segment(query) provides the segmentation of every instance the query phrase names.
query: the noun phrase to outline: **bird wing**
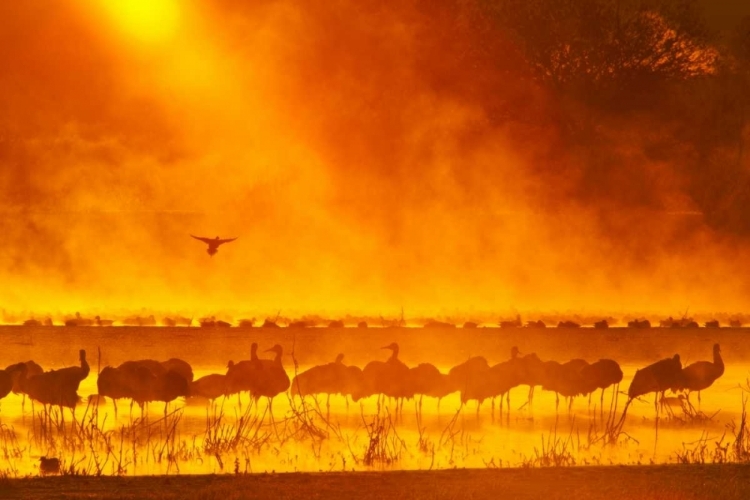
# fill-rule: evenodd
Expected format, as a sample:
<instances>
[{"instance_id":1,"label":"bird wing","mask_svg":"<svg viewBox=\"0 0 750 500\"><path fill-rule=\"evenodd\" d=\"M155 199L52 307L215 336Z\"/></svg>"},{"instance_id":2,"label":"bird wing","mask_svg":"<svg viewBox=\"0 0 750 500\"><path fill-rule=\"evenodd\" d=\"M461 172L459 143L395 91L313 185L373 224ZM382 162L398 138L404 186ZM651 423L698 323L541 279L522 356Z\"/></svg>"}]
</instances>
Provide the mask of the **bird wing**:
<instances>
[{"instance_id":1,"label":"bird wing","mask_svg":"<svg viewBox=\"0 0 750 500\"><path fill-rule=\"evenodd\" d=\"M214 242L215 240L208 238L202 237L198 237L191 234L190 235L190 236L197 240L201 241L205 243L210 244Z\"/></svg>"},{"instance_id":2,"label":"bird wing","mask_svg":"<svg viewBox=\"0 0 750 500\"><path fill-rule=\"evenodd\" d=\"M231 242L236 240L238 238L231 238L229 239L211 240L216 246Z\"/></svg>"}]
</instances>

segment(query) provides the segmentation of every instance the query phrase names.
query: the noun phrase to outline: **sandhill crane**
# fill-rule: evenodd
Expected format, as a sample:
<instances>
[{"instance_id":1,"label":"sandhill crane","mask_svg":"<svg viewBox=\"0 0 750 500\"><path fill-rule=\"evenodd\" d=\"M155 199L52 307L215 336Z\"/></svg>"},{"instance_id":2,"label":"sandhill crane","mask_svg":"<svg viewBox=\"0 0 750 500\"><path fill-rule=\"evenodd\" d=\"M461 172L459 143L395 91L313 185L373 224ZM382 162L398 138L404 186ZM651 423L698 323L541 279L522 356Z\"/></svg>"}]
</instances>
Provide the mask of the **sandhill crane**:
<instances>
[{"instance_id":1,"label":"sandhill crane","mask_svg":"<svg viewBox=\"0 0 750 500\"><path fill-rule=\"evenodd\" d=\"M449 376L440 372L438 368L429 363L422 363L409 369L406 382L407 387L406 392L410 394L419 395L418 409L421 414L422 402L423 396L434 397L438 399L438 411L441 399L455 391L451 383Z\"/></svg>"},{"instance_id":2,"label":"sandhill crane","mask_svg":"<svg viewBox=\"0 0 750 500\"><path fill-rule=\"evenodd\" d=\"M573 398L584 393L583 381L581 372L588 364L585 360L579 359L574 359L564 363L553 361L544 362L544 380L542 384L543 390L549 390L556 393L556 410L559 406L559 397L562 396L569 399L568 407L569 411L572 407Z\"/></svg>"},{"instance_id":3,"label":"sandhill crane","mask_svg":"<svg viewBox=\"0 0 750 500\"><path fill-rule=\"evenodd\" d=\"M636 318L636 319L632 320L628 322L628 327L631 328L638 328L642 329L647 328L651 328L651 324L649 320L647 319L640 320Z\"/></svg>"},{"instance_id":4,"label":"sandhill crane","mask_svg":"<svg viewBox=\"0 0 750 500\"><path fill-rule=\"evenodd\" d=\"M143 409L144 405L149 402L164 402L166 415L168 403L179 397L186 397L189 393L189 381L184 376L173 369L168 369L161 363L151 360L143 360L139 361L128 361L115 368L105 367L99 375L97 385L99 395L112 398L117 412L116 399L129 398Z\"/></svg>"},{"instance_id":5,"label":"sandhill crane","mask_svg":"<svg viewBox=\"0 0 750 500\"><path fill-rule=\"evenodd\" d=\"M257 355L258 345L254 341L251 346L251 353L250 360L244 360L237 363L231 363L228 367L226 375L227 379L229 394L238 394L243 391L247 391L252 392L255 387L259 372L262 368L262 364Z\"/></svg>"},{"instance_id":6,"label":"sandhill crane","mask_svg":"<svg viewBox=\"0 0 750 500\"><path fill-rule=\"evenodd\" d=\"M95 322L96 326L105 327L112 326L113 324L113 320L103 319L102 320L98 314L95 318Z\"/></svg>"},{"instance_id":7,"label":"sandhill crane","mask_svg":"<svg viewBox=\"0 0 750 500\"><path fill-rule=\"evenodd\" d=\"M529 393L531 398L534 386L538 382L539 370L541 363L536 354L520 357L521 354L517 346L512 346L510 353L511 356L509 360L502 362L490 368L488 375L498 391L497 395L501 395L500 407L502 416L503 396L507 398L508 412L510 412L510 390L518 385L527 384L530 388ZM494 397L493 399L493 415L494 413Z\"/></svg>"},{"instance_id":8,"label":"sandhill crane","mask_svg":"<svg viewBox=\"0 0 750 500\"><path fill-rule=\"evenodd\" d=\"M189 363L181 359L177 358L171 358L167 360L160 363L164 367L165 371L173 370L180 375L190 384L193 380L194 376L192 368Z\"/></svg>"},{"instance_id":9,"label":"sandhill crane","mask_svg":"<svg viewBox=\"0 0 750 500\"><path fill-rule=\"evenodd\" d=\"M34 400L46 405L51 405L70 408L73 412L79 399L77 392L80 382L88 376L90 369L86 359L85 350L79 350L80 366L76 366L45 372L30 378L22 379L21 388Z\"/></svg>"},{"instance_id":10,"label":"sandhill crane","mask_svg":"<svg viewBox=\"0 0 750 500\"><path fill-rule=\"evenodd\" d=\"M628 390L629 399L633 399L652 392L657 393L663 393L669 389L675 392L684 387L684 383L681 363L679 354L675 354L672 358L663 359L636 371L635 375Z\"/></svg>"},{"instance_id":11,"label":"sandhill crane","mask_svg":"<svg viewBox=\"0 0 750 500\"><path fill-rule=\"evenodd\" d=\"M192 367L185 361L178 358L172 358L165 361L158 361L150 359L127 361L121 364L118 368L125 367L131 364L137 364L148 368L154 375L159 376L164 374L171 370L183 377L187 382L188 384L193 381L193 374Z\"/></svg>"},{"instance_id":12,"label":"sandhill crane","mask_svg":"<svg viewBox=\"0 0 750 500\"><path fill-rule=\"evenodd\" d=\"M193 381L190 385L189 395L192 397L199 397L211 400L229 394L229 389L227 377L225 374L210 374Z\"/></svg>"},{"instance_id":13,"label":"sandhill crane","mask_svg":"<svg viewBox=\"0 0 750 500\"><path fill-rule=\"evenodd\" d=\"M13 393L26 395L24 391L21 387L23 384L23 380L31 378L44 373L44 369L37 363L30 360L25 362L22 364L26 365L26 371L23 377L19 377L13 384ZM11 365L7 368L9 368L16 365Z\"/></svg>"},{"instance_id":14,"label":"sandhill crane","mask_svg":"<svg viewBox=\"0 0 750 500\"><path fill-rule=\"evenodd\" d=\"M348 366L343 363L343 354L339 354L334 363L318 366L297 375L291 384L291 395L303 397L307 395L324 394L328 395L337 394L344 396L348 407L350 396L355 403L364 396L364 385L363 370L356 366ZM325 368L322 373L315 368ZM331 379L332 375L335 375L335 380Z\"/></svg>"},{"instance_id":15,"label":"sandhill crane","mask_svg":"<svg viewBox=\"0 0 750 500\"><path fill-rule=\"evenodd\" d=\"M471 400L477 400L477 414L478 416L482 401L487 398L478 388L486 375L490 367L486 359L482 356L475 356L462 363L451 368L448 375L451 386L454 391L460 391L461 402L462 406Z\"/></svg>"},{"instance_id":16,"label":"sandhill crane","mask_svg":"<svg viewBox=\"0 0 750 500\"><path fill-rule=\"evenodd\" d=\"M147 317L136 316L132 316L124 319L123 324L127 326L136 326L140 327L149 326L156 326L157 324L156 320L154 315L151 315Z\"/></svg>"},{"instance_id":17,"label":"sandhill crane","mask_svg":"<svg viewBox=\"0 0 750 500\"><path fill-rule=\"evenodd\" d=\"M70 326L74 327L79 326L91 326L94 324L93 320L81 317L80 313L76 312L75 318L69 319L65 321L65 326Z\"/></svg>"},{"instance_id":18,"label":"sandhill crane","mask_svg":"<svg viewBox=\"0 0 750 500\"><path fill-rule=\"evenodd\" d=\"M290 385L290 380L282 364L283 348L277 344L265 352L275 352L275 356L273 360L261 360L261 368L259 371L257 380L253 385L252 393L256 400L261 397L267 397L269 400L269 410L272 416L272 408L273 398L279 394L286 392Z\"/></svg>"},{"instance_id":19,"label":"sandhill crane","mask_svg":"<svg viewBox=\"0 0 750 500\"><path fill-rule=\"evenodd\" d=\"M494 414L494 398L500 396L502 409L502 398L514 387L522 383L523 373L523 365L514 358L487 368L483 362L485 358L472 358L464 364L454 368L453 374L457 373L455 369L461 367L458 372L459 382L463 377L465 382L460 389L461 401L462 405L473 400L477 400L477 417L484 401L491 398L493 402L493 416ZM512 356L517 355L517 349L512 349Z\"/></svg>"},{"instance_id":20,"label":"sandhill crane","mask_svg":"<svg viewBox=\"0 0 750 500\"><path fill-rule=\"evenodd\" d=\"M545 369L544 364L535 353L530 353L520 358L523 363L523 373L522 384L529 385L529 392L528 401L530 409L533 407L533 397L536 386L541 386L545 380Z\"/></svg>"},{"instance_id":21,"label":"sandhill crane","mask_svg":"<svg viewBox=\"0 0 750 500\"><path fill-rule=\"evenodd\" d=\"M346 367L346 371L344 376L343 391L344 396L351 397L354 402L358 402L363 397L364 385L364 379L363 370L356 366L351 365ZM348 406L348 398L347 400L347 408Z\"/></svg>"},{"instance_id":22,"label":"sandhill crane","mask_svg":"<svg viewBox=\"0 0 750 500\"><path fill-rule=\"evenodd\" d=\"M27 366L23 363L17 363L3 370L0 370L0 399L5 398L11 391L21 377L26 378Z\"/></svg>"},{"instance_id":23,"label":"sandhill crane","mask_svg":"<svg viewBox=\"0 0 750 500\"><path fill-rule=\"evenodd\" d=\"M492 399L493 415L494 417L494 398L500 396L500 414L502 417L503 403L503 398L507 399L508 416L510 412L510 390L519 385L523 382L523 365L512 360L502 362L490 367L487 374L488 384Z\"/></svg>"},{"instance_id":24,"label":"sandhill crane","mask_svg":"<svg viewBox=\"0 0 750 500\"><path fill-rule=\"evenodd\" d=\"M344 394L345 390L344 386L347 374L347 368L343 363L344 354L339 353L334 362L321 365L315 366L298 374L293 380L291 384L291 395L303 398L308 395L313 396L320 394L325 394L327 398L326 408L330 411L330 394Z\"/></svg>"},{"instance_id":25,"label":"sandhill crane","mask_svg":"<svg viewBox=\"0 0 750 500\"><path fill-rule=\"evenodd\" d=\"M22 386L24 381L40 374L44 372L43 368L38 364L32 360L30 360L23 363L26 367L26 373L15 379L12 390L14 394L23 394L22 407L25 405L25 399L27 394Z\"/></svg>"},{"instance_id":26,"label":"sandhill crane","mask_svg":"<svg viewBox=\"0 0 750 500\"><path fill-rule=\"evenodd\" d=\"M450 369L448 376L454 391L461 391L474 384L476 380L480 379L490 367L486 359L482 356L471 357L466 361Z\"/></svg>"},{"instance_id":27,"label":"sandhill crane","mask_svg":"<svg viewBox=\"0 0 750 500\"><path fill-rule=\"evenodd\" d=\"M699 404L700 404L701 392L711 386L713 382L723 375L724 371L724 364L721 355L720 345L718 343L713 345L713 362L705 361L701 361L693 363L685 367L682 371L682 387L688 391L688 398L690 392L697 391Z\"/></svg>"},{"instance_id":28,"label":"sandhill crane","mask_svg":"<svg viewBox=\"0 0 750 500\"><path fill-rule=\"evenodd\" d=\"M97 379L97 392L100 397L108 397L112 399L116 418L117 414L117 399L131 399L131 412L133 402L142 407L149 399L149 393L155 377L152 371L144 364L136 362L126 362L117 367L106 366L100 372Z\"/></svg>"},{"instance_id":29,"label":"sandhill crane","mask_svg":"<svg viewBox=\"0 0 750 500\"><path fill-rule=\"evenodd\" d=\"M496 396L494 389L489 383L489 374L490 368L483 357L474 357L463 364L456 367L448 373L452 384L460 391L461 404L464 405L473 400L477 401L477 417L482 403L487 399Z\"/></svg>"},{"instance_id":30,"label":"sandhill crane","mask_svg":"<svg viewBox=\"0 0 750 500\"><path fill-rule=\"evenodd\" d=\"M346 375L347 368L343 363L344 354L340 353L333 362L315 366L298 374L293 380L291 384L291 395L303 397L309 395L325 394L329 396L332 394L342 394L344 379Z\"/></svg>"},{"instance_id":31,"label":"sandhill crane","mask_svg":"<svg viewBox=\"0 0 750 500\"><path fill-rule=\"evenodd\" d=\"M598 389L601 389L600 412L603 416L604 392L608 387L613 386L613 398L616 399L619 385L623 377L623 373L619 365L616 361L609 359L601 359L584 367L581 371L581 379L584 389L583 394L589 394L589 399L592 393Z\"/></svg>"},{"instance_id":32,"label":"sandhill crane","mask_svg":"<svg viewBox=\"0 0 750 500\"><path fill-rule=\"evenodd\" d=\"M368 363L363 370L363 379L364 383L363 396L378 395L382 395L387 397L396 399L398 409L398 403L401 399L409 396L406 381L408 376L409 368L402 362L398 359L399 349L399 345L395 342L381 348L390 350L393 352L386 362L378 361L373 361Z\"/></svg>"},{"instance_id":33,"label":"sandhill crane","mask_svg":"<svg viewBox=\"0 0 750 500\"><path fill-rule=\"evenodd\" d=\"M684 378L679 354L675 354L672 358L667 358L663 359L636 371L635 375L628 389L628 399L623 410L623 413L615 428L621 428L624 423L629 406L634 399L643 395L653 392L655 396L654 406L656 417L655 421L658 429L659 403L659 395L663 400L666 390L678 391L684 387Z\"/></svg>"}]
</instances>

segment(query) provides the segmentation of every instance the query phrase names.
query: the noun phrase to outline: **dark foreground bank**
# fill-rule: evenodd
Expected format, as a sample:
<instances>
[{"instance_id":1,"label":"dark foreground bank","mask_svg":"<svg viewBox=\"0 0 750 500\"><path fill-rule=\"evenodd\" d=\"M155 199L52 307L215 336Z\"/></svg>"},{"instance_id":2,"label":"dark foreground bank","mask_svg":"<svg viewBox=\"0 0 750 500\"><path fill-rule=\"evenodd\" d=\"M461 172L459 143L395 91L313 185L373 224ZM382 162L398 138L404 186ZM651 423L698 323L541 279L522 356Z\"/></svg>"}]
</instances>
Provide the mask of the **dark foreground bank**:
<instances>
[{"instance_id":1,"label":"dark foreground bank","mask_svg":"<svg viewBox=\"0 0 750 500\"><path fill-rule=\"evenodd\" d=\"M43 499L105 498L230 500L243 498L304 499L330 498L395 499L471 498L476 499L585 499L604 498L608 500L629 499L750 499L750 465L669 465L665 466L626 466L526 469L374 472L356 473L306 473L204 476L134 477L123 478L57 477L4 480L0 484L0 498Z\"/></svg>"}]
</instances>

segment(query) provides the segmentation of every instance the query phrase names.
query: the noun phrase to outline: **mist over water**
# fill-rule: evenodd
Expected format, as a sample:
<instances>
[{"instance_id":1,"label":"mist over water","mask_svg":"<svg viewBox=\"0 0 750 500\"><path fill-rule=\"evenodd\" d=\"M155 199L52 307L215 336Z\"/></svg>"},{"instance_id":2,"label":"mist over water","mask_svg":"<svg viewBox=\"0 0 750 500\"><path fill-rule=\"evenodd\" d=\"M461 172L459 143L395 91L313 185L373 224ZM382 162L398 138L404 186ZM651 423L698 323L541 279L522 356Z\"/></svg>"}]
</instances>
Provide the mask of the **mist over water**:
<instances>
[{"instance_id":1,"label":"mist over water","mask_svg":"<svg viewBox=\"0 0 750 500\"><path fill-rule=\"evenodd\" d=\"M721 72L693 66L694 80L669 79L635 92L630 86L607 95L555 87L537 76L524 39L482 2L407 2L386 9L376 2L338 2L323 6L302 0L244 3L222 0L193 5L161 0L138 14L100 2L51 1L44 10L16 2L3 6L0 99L4 112L0 122L0 224L5 242L0 252L1 304L8 312L123 314L142 310L185 311L199 316L218 313L385 314L403 307L416 314L435 315L446 311L575 310L580 311L645 310L674 315L685 310L741 311L747 308L745 183L747 159L740 153L749 128L708 97L715 86L727 90ZM723 49L722 41L702 39L687 21L664 16L664 23L696 51L698 62ZM240 237L212 259L187 235ZM725 116L726 134L716 134L715 116Z\"/></svg>"}]
</instances>

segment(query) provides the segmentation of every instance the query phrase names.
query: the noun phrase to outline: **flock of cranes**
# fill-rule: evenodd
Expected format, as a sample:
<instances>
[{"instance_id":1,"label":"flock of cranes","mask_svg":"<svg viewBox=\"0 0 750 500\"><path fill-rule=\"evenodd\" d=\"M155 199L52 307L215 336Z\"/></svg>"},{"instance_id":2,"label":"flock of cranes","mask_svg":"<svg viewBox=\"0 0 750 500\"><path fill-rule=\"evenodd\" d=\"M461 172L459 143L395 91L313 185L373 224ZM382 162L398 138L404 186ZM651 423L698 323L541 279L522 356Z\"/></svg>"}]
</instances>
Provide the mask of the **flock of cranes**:
<instances>
[{"instance_id":1,"label":"flock of cranes","mask_svg":"<svg viewBox=\"0 0 750 500\"><path fill-rule=\"evenodd\" d=\"M109 327L118 324L125 326L150 327L160 326L173 327L181 326L185 327L196 326L211 328L227 328L235 326L242 328L280 328L282 323L291 328L302 328L326 326L330 328L344 328L348 326L341 320L295 320L287 318L280 323L278 315L275 319L267 318L264 322L256 324L255 318L239 320L235 325L231 322L218 319L213 316L196 319L179 316L165 317L158 321L154 315L144 316L130 316L120 320L102 319L99 315L89 319L76 312L74 316L66 318L62 324L69 327ZM527 321L524 325L519 314L516 319L500 321L496 324L487 323L482 324L471 321L464 322L462 327L468 329L483 327L499 327L504 329L557 327L563 329L574 329L589 326L598 330L611 328L617 321L612 318L596 321L589 319L584 323L568 320L563 320L547 325L543 320ZM659 328L687 329L700 328L700 324L691 318L685 317L677 319L671 317L659 321ZM627 320L627 327L633 329L649 329L653 326L650 320L644 318ZM23 326L31 327L54 326L52 318L48 317L42 320L32 318L22 322ZM460 326L450 322L429 320L421 325L426 328L456 328ZM406 327L407 323L403 316L398 320L387 320L381 317L379 327ZM724 327L739 328L743 326L742 322L736 318L725 321ZM721 328L720 320L712 319L704 322L702 326L706 328ZM370 325L365 321L361 320L355 325L359 328L366 328Z\"/></svg>"},{"instance_id":2,"label":"flock of cranes","mask_svg":"<svg viewBox=\"0 0 750 500\"><path fill-rule=\"evenodd\" d=\"M127 361L115 367L109 366L102 369L97 378L97 402L106 397L112 399L117 413L116 400L128 399L142 407L149 402L170 402L180 397L212 399L247 392L253 399L268 398L271 415L273 398L288 391L291 397L340 395L355 401L371 396L395 399L397 409L408 399L415 399L420 410L424 396L440 399L458 391L462 405L476 400L478 414L482 403L489 399L493 402L499 397L501 410L505 398L510 412L510 390L520 386L528 386L531 407L535 388L555 392L558 405L560 397L568 398L570 406L576 396L591 396L600 389L603 407L605 389L612 387L615 398L624 375L618 363L610 359L601 359L591 363L578 358L563 363L541 359L535 354L522 355L516 346L512 348L508 359L491 366L483 356L472 357L444 373L432 364L424 363L409 367L399 359L399 346L396 342L383 347L392 353L385 361L371 361L362 369L344 364L342 353L332 362L313 367L296 375L291 381L282 363L283 347L276 345L266 351L275 354L272 359L259 359L257 343L252 343L249 360L229 363L225 374L212 374L194 380L193 370L187 362L175 358L164 361L146 360ZM78 386L90 373L85 351L80 350L78 366L46 371L33 361L13 364L0 372L0 399L14 391L42 404L74 409L79 400ZM713 348L713 360L694 363L683 367L678 354L637 370L628 390L628 402L650 393L663 396L666 390L697 392L707 389L725 372L720 348L717 343Z\"/></svg>"}]
</instances>

